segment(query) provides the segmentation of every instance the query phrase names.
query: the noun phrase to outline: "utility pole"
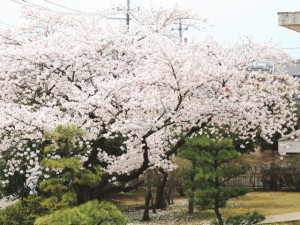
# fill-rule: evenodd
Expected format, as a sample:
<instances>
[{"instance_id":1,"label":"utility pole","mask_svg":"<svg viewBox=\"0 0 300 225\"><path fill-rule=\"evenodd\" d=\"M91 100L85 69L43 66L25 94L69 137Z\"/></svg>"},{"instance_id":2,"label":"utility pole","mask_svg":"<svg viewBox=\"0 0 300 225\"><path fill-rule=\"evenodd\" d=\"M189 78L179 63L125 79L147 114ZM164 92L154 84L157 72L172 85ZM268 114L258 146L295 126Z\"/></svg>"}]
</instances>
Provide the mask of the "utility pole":
<instances>
[{"instance_id":1,"label":"utility pole","mask_svg":"<svg viewBox=\"0 0 300 225\"><path fill-rule=\"evenodd\" d=\"M177 29L176 28L171 30L177 30L179 31L180 42L182 43L183 37L183 31L184 31L188 30L188 26L184 28L183 28L181 19L179 19L179 25L178 29Z\"/></svg>"},{"instance_id":2,"label":"utility pole","mask_svg":"<svg viewBox=\"0 0 300 225\"><path fill-rule=\"evenodd\" d=\"M131 11L130 6L130 0L127 0L127 5L126 14L126 18L120 17L107 17L105 18L110 19L117 20L115 19L120 20L126 20L126 24L128 29L129 29L130 21L131 20L130 17L130 9ZM120 11L119 8L118 11Z\"/></svg>"},{"instance_id":3,"label":"utility pole","mask_svg":"<svg viewBox=\"0 0 300 225\"><path fill-rule=\"evenodd\" d=\"M129 13L130 9L130 0L127 0L127 6L126 19L126 23L129 30L130 17Z\"/></svg>"},{"instance_id":4,"label":"utility pole","mask_svg":"<svg viewBox=\"0 0 300 225\"><path fill-rule=\"evenodd\" d=\"M182 32L183 34L182 28L182 24L180 19L179 22L179 35L181 43L182 43Z\"/></svg>"}]
</instances>

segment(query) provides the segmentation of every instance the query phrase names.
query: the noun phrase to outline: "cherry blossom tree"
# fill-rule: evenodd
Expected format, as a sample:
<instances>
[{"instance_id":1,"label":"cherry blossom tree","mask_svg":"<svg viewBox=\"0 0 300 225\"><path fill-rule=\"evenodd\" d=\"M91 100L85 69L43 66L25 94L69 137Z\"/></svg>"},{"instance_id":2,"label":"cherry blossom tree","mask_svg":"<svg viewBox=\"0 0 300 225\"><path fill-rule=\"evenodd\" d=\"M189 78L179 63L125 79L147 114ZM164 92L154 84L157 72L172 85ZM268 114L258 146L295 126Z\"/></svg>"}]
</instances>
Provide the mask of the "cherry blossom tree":
<instances>
[{"instance_id":1,"label":"cherry blossom tree","mask_svg":"<svg viewBox=\"0 0 300 225\"><path fill-rule=\"evenodd\" d=\"M284 70L283 64L289 62L289 58L279 49L269 46L259 45L250 40L226 48L220 45L212 38L208 37L199 43L185 45L176 40L172 28L180 20L198 28L206 20L182 10L160 10L141 17L133 17L137 21L130 27L108 27L97 18L90 18L53 12L41 9L27 9L23 12L27 22L19 28L1 31L0 58L0 147L2 158L4 175L2 182L3 187L8 186L14 176L20 176L26 187L33 191L43 172L40 161L44 133L52 131L57 125L72 124L87 132L83 143L90 148L89 155L82 158L85 167L92 170L95 165L101 165L106 172L98 186L91 190L92 198L99 198L99 192L129 190L131 186L126 183L132 181L150 167L159 167L169 171L175 166L168 160L184 142L185 138L209 129L210 134L217 132L215 127L225 127L229 132L238 133L240 139L254 138L258 134L269 142L275 131L284 134L283 126L292 127L296 120L292 97L298 94L298 82L293 78L288 76ZM252 62L262 62L272 64L274 69L271 73L248 70ZM110 154L104 144L108 140L122 140L118 154ZM57 156L48 154L49 158Z\"/></svg>"}]
</instances>

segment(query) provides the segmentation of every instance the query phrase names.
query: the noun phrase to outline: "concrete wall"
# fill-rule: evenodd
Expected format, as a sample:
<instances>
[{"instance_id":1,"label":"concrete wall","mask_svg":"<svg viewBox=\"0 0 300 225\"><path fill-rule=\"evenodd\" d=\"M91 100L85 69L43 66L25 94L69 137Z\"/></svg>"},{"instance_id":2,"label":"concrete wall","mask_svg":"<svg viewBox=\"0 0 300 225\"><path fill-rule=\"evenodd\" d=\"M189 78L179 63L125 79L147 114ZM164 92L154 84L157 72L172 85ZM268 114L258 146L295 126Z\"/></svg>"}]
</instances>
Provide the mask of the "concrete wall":
<instances>
[{"instance_id":1,"label":"concrete wall","mask_svg":"<svg viewBox=\"0 0 300 225\"><path fill-rule=\"evenodd\" d=\"M298 32L300 32L300 12L279 12L278 15L278 22L279 26L281 26L294 30Z\"/></svg>"},{"instance_id":2,"label":"concrete wall","mask_svg":"<svg viewBox=\"0 0 300 225\"><path fill-rule=\"evenodd\" d=\"M278 151L280 154L285 153L300 153L300 141L291 141L287 140L289 141L279 141L278 144Z\"/></svg>"}]
</instances>

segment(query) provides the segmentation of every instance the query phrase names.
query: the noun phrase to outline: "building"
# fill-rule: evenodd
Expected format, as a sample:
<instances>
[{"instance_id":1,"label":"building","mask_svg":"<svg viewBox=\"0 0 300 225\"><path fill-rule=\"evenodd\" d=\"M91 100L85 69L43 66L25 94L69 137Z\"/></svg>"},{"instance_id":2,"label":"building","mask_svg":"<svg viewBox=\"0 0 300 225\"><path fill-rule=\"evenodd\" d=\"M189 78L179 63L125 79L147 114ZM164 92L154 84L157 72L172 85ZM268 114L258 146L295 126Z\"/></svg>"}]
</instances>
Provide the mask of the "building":
<instances>
[{"instance_id":1,"label":"building","mask_svg":"<svg viewBox=\"0 0 300 225\"><path fill-rule=\"evenodd\" d=\"M279 154L284 155L285 155L288 153L300 153L300 130L297 130L283 137L278 140L278 150Z\"/></svg>"},{"instance_id":2,"label":"building","mask_svg":"<svg viewBox=\"0 0 300 225\"><path fill-rule=\"evenodd\" d=\"M300 61L299 59L297 60L292 64L287 64L286 63L285 68L288 74L294 77L300 78Z\"/></svg>"},{"instance_id":3,"label":"building","mask_svg":"<svg viewBox=\"0 0 300 225\"><path fill-rule=\"evenodd\" d=\"M300 32L300 12L278 12L278 25L293 30L297 32ZM300 60L298 60L293 64L286 65L287 72L294 77L296 77L300 78Z\"/></svg>"},{"instance_id":4,"label":"building","mask_svg":"<svg viewBox=\"0 0 300 225\"><path fill-rule=\"evenodd\" d=\"M278 22L279 26L282 26L295 31L300 32L300 12L278 12Z\"/></svg>"},{"instance_id":5,"label":"building","mask_svg":"<svg viewBox=\"0 0 300 225\"><path fill-rule=\"evenodd\" d=\"M300 130L298 130L278 140L278 152L283 155L293 153L300 153ZM297 32L300 32L300 12L278 12L278 25L293 30ZM300 60L298 60L292 65L286 65L287 72L291 75L295 77L300 77Z\"/></svg>"}]
</instances>

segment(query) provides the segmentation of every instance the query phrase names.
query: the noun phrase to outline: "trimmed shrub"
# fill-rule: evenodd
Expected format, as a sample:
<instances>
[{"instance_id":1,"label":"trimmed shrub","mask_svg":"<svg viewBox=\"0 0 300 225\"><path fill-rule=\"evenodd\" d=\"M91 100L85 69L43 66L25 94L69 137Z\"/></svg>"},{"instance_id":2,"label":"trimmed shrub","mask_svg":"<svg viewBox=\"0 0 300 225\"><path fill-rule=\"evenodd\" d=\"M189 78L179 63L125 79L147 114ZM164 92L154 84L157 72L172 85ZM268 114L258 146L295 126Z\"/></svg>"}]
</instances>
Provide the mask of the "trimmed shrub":
<instances>
[{"instance_id":1,"label":"trimmed shrub","mask_svg":"<svg viewBox=\"0 0 300 225\"><path fill-rule=\"evenodd\" d=\"M93 200L79 206L55 211L50 214L36 219L34 224L37 225L80 225L122 225L127 223L127 220L116 207L110 203L106 202L100 202L96 200Z\"/></svg>"},{"instance_id":2,"label":"trimmed shrub","mask_svg":"<svg viewBox=\"0 0 300 225\"><path fill-rule=\"evenodd\" d=\"M244 215L235 216L231 217L228 217L225 223L227 225L249 225L256 224L260 222L265 219L265 216L262 215L256 212L252 212L254 213L248 213Z\"/></svg>"},{"instance_id":3,"label":"trimmed shrub","mask_svg":"<svg viewBox=\"0 0 300 225\"><path fill-rule=\"evenodd\" d=\"M3 225L32 225L37 217L39 217L45 214L47 210L43 208L40 203L43 199L44 201L43 197L32 195L34 196L29 196L26 198L22 199L15 203L0 210L0 224Z\"/></svg>"}]
</instances>

